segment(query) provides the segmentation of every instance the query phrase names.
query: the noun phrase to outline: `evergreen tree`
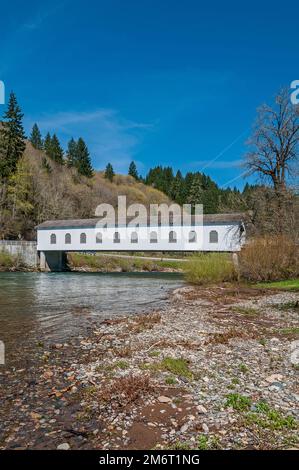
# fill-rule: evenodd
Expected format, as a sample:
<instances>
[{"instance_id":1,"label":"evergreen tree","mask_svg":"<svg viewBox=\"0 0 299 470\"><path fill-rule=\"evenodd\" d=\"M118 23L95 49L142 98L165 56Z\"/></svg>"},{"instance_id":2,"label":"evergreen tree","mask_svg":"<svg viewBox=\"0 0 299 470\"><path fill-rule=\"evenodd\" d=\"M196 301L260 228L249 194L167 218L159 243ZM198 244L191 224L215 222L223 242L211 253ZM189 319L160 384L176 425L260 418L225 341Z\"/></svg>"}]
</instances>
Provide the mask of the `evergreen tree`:
<instances>
[{"instance_id":1,"label":"evergreen tree","mask_svg":"<svg viewBox=\"0 0 299 470\"><path fill-rule=\"evenodd\" d=\"M77 145L76 141L72 138L71 139L68 143L68 146L66 156L66 162L68 167L72 167L75 166L76 161L77 157Z\"/></svg>"},{"instance_id":2,"label":"evergreen tree","mask_svg":"<svg viewBox=\"0 0 299 470\"><path fill-rule=\"evenodd\" d=\"M180 171L178 170L174 179L171 185L170 192L170 197L177 203L181 205L184 204L185 200L185 187L184 180Z\"/></svg>"},{"instance_id":3,"label":"evergreen tree","mask_svg":"<svg viewBox=\"0 0 299 470\"><path fill-rule=\"evenodd\" d=\"M46 135L44 142L44 149L48 157L52 158L52 139L50 134L49 131Z\"/></svg>"},{"instance_id":4,"label":"evergreen tree","mask_svg":"<svg viewBox=\"0 0 299 470\"><path fill-rule=\"evenodd\" d=\"M195 173L197 174L194 174L188 195L187 200L187 202L193 206L196 204L200 204L204 201L202 201L203 197L202 180L201 176L199 173Z\"/></svg>"},{"instance_id":5,"label":"evergreen tree","mask_svg":"<svg viewBox=\"0 0 299 470\"><path fill-rule=\"evenodd\" d=\"M133 160L130 164L128 172L128 175L132 176L135 180L138 180L138 174L136 165L134 161Z\"/></svg>"},{"instance_id":6,"label":"evergreen tree","mask_svg":"<svg viewBox=\"0 0 299 470\"><path fill-rule=\"evenodd\" d=\"M83 139L80 137L78 140L76 147L75 160L75 165L77 169L80 174L89 178L93 177L93 170L89 153L88 149Z\"/></svg>"},{"instance_id":7,"label":"evergreen tree","mask_svg":"<svg viewBox=\"0 0 299 470\"><path fill-rule=\"evenodd\" d=\"M58 163L62 164L64 163L63 156L63 151L60 145L60 143L56 135L57 134L54 134L51 140L51 153L50 157L55 161Z\"/></svg>"},{"instance_id":8,"label":"evergreen tree","mask_svg":"<svg viewBox=\"0 0 299 470\"><path fill-rule=\"evenodd\" d=\"M106 167L104 177L112 182L113 180L114 175L115 175L112 165L109 162Z\"/></svg>"},{"instance_id":9,"label":"evergreen tree","mask_svg":"<svg viewBox=\"0 0 299 470\"><path fill-rule=\"evenodd\" d=\"M41 150L43 149L43 142L41 134L37 124L34 124L31 134L29 139L34 148Z\"/></svg>"},{"instance_id":10,"label":"evergreen tree","mask_svg":"<svg viewBox=\"0 0 299 470\"><path fill-rule=\"evenodd\" d=\"M6 178L15 172L18 162L24 151L26 146L25 141L25 136L22 121L23 115L17 101L15 94L12 92L9 99L8 108L4 115L4 119L3 126L0 131L0 146L1 150L0 155L0 177Z\"/></svg>"}]
</instances>

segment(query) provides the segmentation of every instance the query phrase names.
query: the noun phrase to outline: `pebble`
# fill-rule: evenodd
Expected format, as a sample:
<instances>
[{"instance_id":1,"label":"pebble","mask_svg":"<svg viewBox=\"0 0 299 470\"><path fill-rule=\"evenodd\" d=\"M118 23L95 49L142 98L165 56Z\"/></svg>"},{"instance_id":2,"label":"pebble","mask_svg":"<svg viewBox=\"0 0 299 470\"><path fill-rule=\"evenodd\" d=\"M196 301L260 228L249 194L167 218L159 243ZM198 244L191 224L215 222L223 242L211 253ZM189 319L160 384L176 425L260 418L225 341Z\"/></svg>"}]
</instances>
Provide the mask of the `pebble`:
<instances>
[{"instance_id":1,"label":"pebble","mask_svg":"<svg viewBox=\"0 0 299 470\"><path fill-rule=\"evenodd\" d=\"M64 443L60 444L57 446L57 450L68 450L70 449L70 445L67 443Z\"/></svg>"},{"instance_id":2,"label":"pebble","mask_svg":"<svg viewBox=\"0 0 299 470\"><path fill-rule=\"evenodd\" d=\"M172 401L171 398L164 396L159 396L158 399L159 402L162 403L168 403Z\"/></svg>"}]
</instances>

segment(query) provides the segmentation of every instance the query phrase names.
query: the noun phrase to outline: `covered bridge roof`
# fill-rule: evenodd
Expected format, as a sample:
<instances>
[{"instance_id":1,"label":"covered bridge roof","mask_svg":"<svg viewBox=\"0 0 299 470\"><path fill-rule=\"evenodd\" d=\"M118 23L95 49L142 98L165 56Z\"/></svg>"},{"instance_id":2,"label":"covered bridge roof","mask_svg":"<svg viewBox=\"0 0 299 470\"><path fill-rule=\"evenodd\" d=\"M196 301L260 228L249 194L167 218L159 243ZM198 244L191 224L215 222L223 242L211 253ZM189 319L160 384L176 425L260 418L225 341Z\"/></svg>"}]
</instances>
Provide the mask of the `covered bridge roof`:
<instances>
[{"instance_id":1,"label":"covered bridge roof","mask_svg":"<svg viewBox=\"0 0 299 470\"><path fill-rule=\"evenodd\" d=\"M98 223L104 218L99 218L81 219L50 220L42 223L35 227L38 230L54 229L77 228L96 228ZM207 214L203 215L203 222L205 225L222 224L233 224L245 222L248 216L244 213L231 213L227 214ZM177 218L170 217L170 222L174 225L182 225L181 217ZM146 226L150 225L150 220L149 218L140 225ZM135 215L134 217L127 217L127 225L135 219ZM194 225L194 216L192 216L192 225ZM114 225L113 220L111 220L111 225ZM118 226L117 222L116 220L115 226ZM108 227L110 224L108 221Z\"/></svg>"}]
</instances>

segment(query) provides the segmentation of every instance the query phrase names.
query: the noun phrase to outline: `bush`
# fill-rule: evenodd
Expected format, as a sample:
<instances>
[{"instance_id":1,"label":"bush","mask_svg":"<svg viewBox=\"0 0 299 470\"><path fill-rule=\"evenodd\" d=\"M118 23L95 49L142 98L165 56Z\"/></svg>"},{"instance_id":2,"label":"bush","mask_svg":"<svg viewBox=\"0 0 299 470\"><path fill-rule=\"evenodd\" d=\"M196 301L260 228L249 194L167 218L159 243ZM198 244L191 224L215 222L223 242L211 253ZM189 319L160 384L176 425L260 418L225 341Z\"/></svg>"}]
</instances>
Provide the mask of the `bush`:
<instances>
[{"instance_id":1,"label":"bush","mask_svg":"<svg viewBox=\"0 0 299 470\"><path fill-rule=\"evenodd\" d=\"M4 250L0 250L0 270L4 270L19 269L25 267L24 263L22 261L20 256L16 255L12 255L6 251Z\"/></svg>"},{"instance_id":2,"label":"bush","mask_svg":"<svg viewBox=\"0 0 299 470\"><path fill-rule=\"evenodd\" d=\"M266 237L256 238L245 245L241 251L239 259L240 263L240 273L243 278L252 281L271 281L289 279L293 278L299 275L299 266L298 247L293 240L285 236L264 236Z\"/></svg>"},{"instance_id":3,"label":"bush","mask_svg":"<svg viewBox=\"0 0 299 470\"><path fill-rule=\"evenodd\" d=\"M190 282L196 284L203 284L223 282L228 281L232 281L237 279L237 275L230 255L222 253L206 253L204 254L200 254L190 258L184 265L186 279Z\"/></svg>"}]
</instances>

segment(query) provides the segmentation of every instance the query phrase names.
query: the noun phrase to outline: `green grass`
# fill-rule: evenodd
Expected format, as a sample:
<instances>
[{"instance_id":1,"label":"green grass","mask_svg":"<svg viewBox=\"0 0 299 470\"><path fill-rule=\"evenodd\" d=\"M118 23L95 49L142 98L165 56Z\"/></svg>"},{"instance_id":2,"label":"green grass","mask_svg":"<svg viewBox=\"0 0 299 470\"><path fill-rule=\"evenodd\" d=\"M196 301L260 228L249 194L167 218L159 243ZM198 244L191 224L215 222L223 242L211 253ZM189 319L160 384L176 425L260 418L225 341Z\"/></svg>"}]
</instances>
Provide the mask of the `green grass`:
<instances>
[{"instance_id":1,"label":"green grass","mask_svg":"<svg viewBox=\"0 0 299 470\"><path fill-rule=\"evenodd\" d=\"M241 395L237 393L231 393L226 396L225 408L226 407L231 407L235 410L240 411L247 411L250 409L252 402L250 398L246 396Z\"/></svg>"},{"instance_id":2,"label":"green grass","mask_svg":"<svg viewBox=\"0 0 299 470\"><path fill-rule=\"evenodd\" d=\"M157 363L144 363L139 366L143 370L149 370L155 372L163 371L172 373L173 375L178 376L184 377L188 379L192 379L193 375L189 368L189 366L186 360L182 358L165 357L163 360Z\"/></svg>"},{"instance_id":3,"label":"green grass","mask_svg":"<svg viewBox=\"0 0 299 470\"><path fill-rule=\"evenodd\" d=\"M248 368L244 363L241 363L239 366L239 370L243 373L247 373L249 369Z\"/></svg>"},{"instance_id":4,"label":"green grass","mask_svg":"<svg viewBox=\"0 0 299 470\"><path fill-rule=\"evenodd\" d=\"M299 290L299 279L292 279L288 280L271 282L261 282L257 284L254 285L254 287L266 288L273 289L294 290L296 291Z\"/></svg>"},{"instance_id":5,"label":"green grass","mask_svg":"<svg viewBox=\"0 0 299 470\"><path fill-rule=\"evenodd\" d=\"M166 376L165 383L168 385L175 385L176 383L176 379L173 377L169 377L171 376L167 377Z\"/></svg>"},{"instance_id":6,"label":"green grass","mask_svg":"<svg viewBox=\"0 0 299 470\"><path fill-rule=\"evenodd\" d=\"M6 269L13 268L15 265L16 267L16 257L13 256L8 253L9 252L4 251L0 251L0 268Z\"/></svg>"},{"instance_id":7,"label":"green grass","mask_svg":"<svg viewBox=\"0 0 299 470\"><path fill-rule=\"evenodd\" d=\"M299 327L287 327L289 328L283 328L276 331L279 333L288 335L286 334L299 334Z\"/></svg>"},{"instance_id":8,"label":"green grass","mask_svg":"<svg viewBox=\"0 0 299 470\"><path fill-rule=\"evenodd\" d=\"M256 406L256 412L249 412L246 418L248 422L255 424L259 427L273 430L292 429L297 427L295 419L291 415L285 416L282 413L275 409L270 407L265 401L259 401Z\"/></svg>"},{"instance_id":9,"label":"green grass","mask_svg":"<svg viewBox=\"0 0 299 470\"><path fill-rule=\"evenodd\" d=\"M253 308L249 307L239 307L237 306L232 308L233 312L242 314L243 315L251 316L255 316L259 314L260 312L257 310Z\"/></svg>"},{"instance_id":10,"label":"green grass","mask_svg":"<svg viewBox=\"0 0 299 470\"><path fill-rule=\"evenodd\" d=\"M127 369L129 366L129 365L126 361L120 360L116 362L113 365L114 368L117 368L123 370Z\"/></svg>"},{"instance_id":11,"label":"green grass","mask_svg":"<svg viewBox=\"0 0 299 470\"><path fill-rule=\"evenodd\" d=\"M68 256L69 263L72 269L85 267L95 271L111 272L112 271L130 272L139 271L146 271L150 272L155 271L171 270L180 272L185 262L173 260L174 261L147 260L137 256L133 258L111 257L98 254L95 255L78 253L70 253Z\"/></svg>"},{"instance_id":12,"label":"green grass","mask_svg":"<svg viewBox=\"0 0 299 470\"><path fill-rule=\"evenodd\" d=\"M184 263L183 267L187 281L188 281L194 284L206 284L237 280L237 276L233 264L230 254L224 253L202 253L192 257Z\"/></svg>"}]
</instances>

